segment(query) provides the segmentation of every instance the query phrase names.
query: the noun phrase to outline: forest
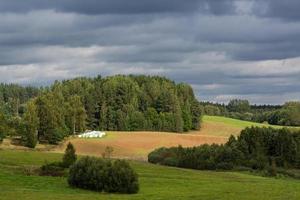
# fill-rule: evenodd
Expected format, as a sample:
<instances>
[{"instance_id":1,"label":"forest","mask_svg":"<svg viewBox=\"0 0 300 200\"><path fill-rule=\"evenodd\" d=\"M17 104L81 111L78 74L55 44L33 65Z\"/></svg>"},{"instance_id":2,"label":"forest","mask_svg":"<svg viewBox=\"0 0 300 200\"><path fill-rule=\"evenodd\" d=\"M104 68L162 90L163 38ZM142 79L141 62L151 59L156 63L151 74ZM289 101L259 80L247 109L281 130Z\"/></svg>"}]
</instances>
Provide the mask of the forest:
<instances>
[{"instance_id":1,"label":"forest","mask_svg":"<svg viewBox=\"0 0 300 200\"><path fill-rule=\"evenodd\" d=\"M270 173L270 175L275 175L277 168L290 169L300 169L300 132L292 130L286 128L280 129L269 128L265 127L261 128L257 127L251 127L243 130L238 137L231 136L226 144L219 145L215 144L211 145L206 144L201 146L185 148L181 146L177 147L156 149L148 155L148 161L152 163L156 163L164 165L204 170L214 170L218 169L225 170L237 169L242 167L246 169L264 170Z\"/></svg>"},{"instance_id":2,"label":"forest","mask_svg":"<svg viewBox=\"0 0 300 200\"><path fill-rule=\"evenodd\" d=\"M23 87L12 84L1 84L0 89L0 141L6 136L19 137L24 145L30 147L35 147L37 141L52 144L56 144L65 137L70 135L77 134L86 130L118 130L131 131L144 130L155 131L182 132L199 129L202 112L201 106L194 96L193 89L189 85L182 83L178 84L164 77L152 76L117 75L103 78L99 76L95 78L76 78L71 80L57 81L49 87L40 88L30 87Z\"/></svg>"}]
</instances>

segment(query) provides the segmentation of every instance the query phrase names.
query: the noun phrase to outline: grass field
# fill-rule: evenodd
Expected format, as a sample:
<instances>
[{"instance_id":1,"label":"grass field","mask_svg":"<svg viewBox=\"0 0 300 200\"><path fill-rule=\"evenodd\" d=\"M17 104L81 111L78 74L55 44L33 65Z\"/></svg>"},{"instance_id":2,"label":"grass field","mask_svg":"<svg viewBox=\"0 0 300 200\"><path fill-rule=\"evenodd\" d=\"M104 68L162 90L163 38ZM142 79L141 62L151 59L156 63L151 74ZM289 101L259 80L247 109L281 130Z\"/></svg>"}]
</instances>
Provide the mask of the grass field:
<instances>
[{"instance_id":1,"label":"grass field","mask_svg":"<svg viewBox=\"0 0 300 200\"><path fill-rule=\"evenodd\" d=\"M217 116L204 116L203 118L203 122L206 123L222 123L229 126L235 127L240 129L244 129L244 128L253 126L264 127L282 128L284 128L284 126L274 125L265 124L261 123L257 123L248 121L239 120L225 117ZM298 128L296 127L287 127L290 128Z\"/></svg>"},{"instance_id":2,"label":"grass field","mask_svg":"<svg viewBox=\"0 0 300 200\"><path fill-rule=\"evenodd\" d=\"M298 200L300 197L300 182L296 180L267 178L240 173L230 172L214 172L190 170L151 165L146 163L132 161L131 165L135 168L139 175L140 183L140 192L134 195L102 194L94 192L71 188L67 185L66 178L43 177L35 176L25 176L22 172L22 167L30 165L39 165L44 164L45 160L54 161L61 159L61 154L38 152L31 152L4 150L0 150L0 185L1 191L0 200L13 200L17 199L28 200L70 200L87 200L91 199L100 200L104 199L121 200L131 199L136 200L140 199L163 200L173 199L180 200L187 200L191 199L196 200L241 200L254 200L258 199L263 200L277 200L281 199Z\"/></svg>"},{"instance_id":3,"label":"grass field","mask_svg":"<svg viewBox=\"0 0 300 200\"><path fill-rule=\"evenodd\" d=\"M95 155L98 156L103 152L106 146L111 146L114 148L113 157L126 158L140 160L146 160L148 153L155 149L163 146L168 147L181 145L186 147L191 146L197 146L202 144L225 143L230 135L238 135L242 129L252 126L268 126L268 125L232 119L223 117L209 116L204 116L201 131L193 131L185 134L150 132L108 132L106 137L99 139L88 139L72 138L70 139L62 145L54 149L55 152L63 152L68 141L71 141L75 146L79 154ZM273 126L272 127L278 128L281 126Z\"/></svg>"}]
</instances>

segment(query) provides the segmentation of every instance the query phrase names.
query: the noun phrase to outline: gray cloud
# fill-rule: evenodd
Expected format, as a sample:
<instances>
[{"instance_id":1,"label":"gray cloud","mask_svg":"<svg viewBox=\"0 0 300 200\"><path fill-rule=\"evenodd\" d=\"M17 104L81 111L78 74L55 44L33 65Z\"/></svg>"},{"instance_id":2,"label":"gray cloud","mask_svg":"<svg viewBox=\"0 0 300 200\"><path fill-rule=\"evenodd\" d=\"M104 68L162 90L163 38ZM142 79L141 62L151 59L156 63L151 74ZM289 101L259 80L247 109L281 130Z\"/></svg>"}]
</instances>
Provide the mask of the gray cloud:
<instances>
[{"instance_id":1,"label":"gray cloud","mask_svg":"<svg viewBox=\"0 0 300 200\"><path fill-rule=\"evenodd\" d=\"M274 18L282 19L290 21L299 21L300 19L300 14L299 10L300 6L300 1L296 0L254 0L255 2L254 9L254 13L260 16Z\"/></svg>"},{"instance_id":2,"label":"gray cloud","mask_svg":"<svg viewBox=\"0 0 300 200\"><path fill-rule=\"evenodd\" d=\"M83 75L88 76L122 74L150 74L167 76L179 82L187 82L193 85L198 97L203 100L207 100L225 102L234 97L248 97L255 103L281 103L286 100L300 98L300 45L300 23L297 19L297 14L292 14L289 18L287 13L290 6L279 1L239 0L194 0L188 1L166 0L162 1L134 0L127 1L121 0L100 1L96 0L81 1L77 0L51 0L5 1L0 0L0 80L4 82L15 82L23 84L48 84L57 79L65 79ZM281 5L284 10L276 11Z\"/></svg>"},{"instance_id":3,"label":"gray cloud","mask_svg":"<svg viewBox=\"0 0 300 200\"><path fill-rule=\"evenodd\" d=\"M230 13L234 11L234 7L233 0L189 0L188 2L180 0L133 0L128 1L120 0L84 0L86 1L78 0L25 0L27 1L12 0L8 1L4 0L0 0L0 11L5 12L26 12L36 10L45 10L50 9L62 12L71 12L83 14L134 14L157 13L171 13L194 12L199 11L211 13L216 14L223 14Z\"/></svg>"}]
</instances>

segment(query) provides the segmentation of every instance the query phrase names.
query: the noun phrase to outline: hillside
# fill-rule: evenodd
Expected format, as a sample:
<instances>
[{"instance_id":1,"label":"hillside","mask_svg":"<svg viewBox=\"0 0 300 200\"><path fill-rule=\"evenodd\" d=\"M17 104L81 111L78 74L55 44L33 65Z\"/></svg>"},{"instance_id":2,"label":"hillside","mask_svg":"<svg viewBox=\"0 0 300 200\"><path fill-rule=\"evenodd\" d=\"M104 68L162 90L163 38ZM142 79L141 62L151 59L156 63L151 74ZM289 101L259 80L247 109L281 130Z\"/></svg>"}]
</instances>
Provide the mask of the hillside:
<instances>
[{"instance_id":1,"label":"hillside","mask_svg":"<svg viewBox=\"0 0 300 200\"><path fill-rule=\"evenodd\" d=\"M131 162L131 164L137 171L140 181L140 187L141 191L135 195L101 194L94 192L71 188L67 185L66 178L43 177L35 176L25 176L23 173L25 166L39 166L47 160L49 162L61 159L61 154L46 153L38 152L6 151L0 150L0 178L1 200L19 199L21 196L23 200L36 200L41 199L45 200L52 199L62 200L74 199L78 200L97 199L116 199L120 200L133 199L158 199L162 200L167 199L178 199L182 200L195 199L201 199L205 200L214 199L229 199L233 200L238 199L254 200L255 199L266 199L270 200L281 199L297 200L300 195L300 181L281 178L280 179L268 178L233 172L216 172L200 171L181 169L159 166L138 162Z\"/></svg>"},{"instance_id":2,"label":"hillside","mask_svg":"<svg viewBox=\"0 0 300 200\"><path fill-rule=\"evenodd\" d=\"M223 117L205 116L202 123L202 127L200 131L194 131L184 134L180 134L164 132L108 132L107 136L101 139L88 139L72 138L68 140L62 145L54 149L55 152L63 152L68 141L73 142L79 154L98 155L100 156L106 146L112 146L114 149L113 156L117 157L143 160L147 159L148 153L157 148L164 146L169 147L181 145L186 147L193 146L198 146L202 144L209 144L216 143L218 144L225 143L230 135L238 135L243 128L254 126L268 126L264 124L255 123L232 119Z\"/></svg>"},{"instance_id":3,"label":"hillside","mask_svg":"<svg viewBox=\"0 0 300 200\"><path fill-rule=\"evenodd\" d=\"M230 136L231 134L236 135L238 135L240 131L247 127L255 126L256 127L267 127L278 128L282 128L286 127L287 128L297 129L300 127L292 127L286 126L272 125L247 121L218 116L207 116L207 115L203 117L203 126L204 130L207 129L208 133L205 134L220 136ZM214 129L213 128L214 126L219 127Z\"/></svg>"}]
</instances>

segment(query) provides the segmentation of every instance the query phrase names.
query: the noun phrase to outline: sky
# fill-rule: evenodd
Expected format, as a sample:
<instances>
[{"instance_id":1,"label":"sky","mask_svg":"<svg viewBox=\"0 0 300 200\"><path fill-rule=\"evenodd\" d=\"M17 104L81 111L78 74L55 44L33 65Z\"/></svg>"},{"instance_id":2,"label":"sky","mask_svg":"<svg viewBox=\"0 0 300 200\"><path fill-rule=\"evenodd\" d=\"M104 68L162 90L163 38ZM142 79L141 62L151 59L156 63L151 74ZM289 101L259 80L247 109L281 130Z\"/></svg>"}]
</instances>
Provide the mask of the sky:
<instances>
[{"instance_id":1,"label":"sky","mask_svg":"<svg viewBox=\"0 0 300 200\"><path fill-rule=\"evenodd\" d=\"M46 85L51 83L55 80L67 79L80 76L108 76L118 74L141 74L165 76L178 82L185 82L191 84L199 100L225 103L234 98L248 99L252 104L281 104L287 101L300 100L300 0L156 0L0 0L0 82L28 85Z\"/></svg>"}]
</instances>

